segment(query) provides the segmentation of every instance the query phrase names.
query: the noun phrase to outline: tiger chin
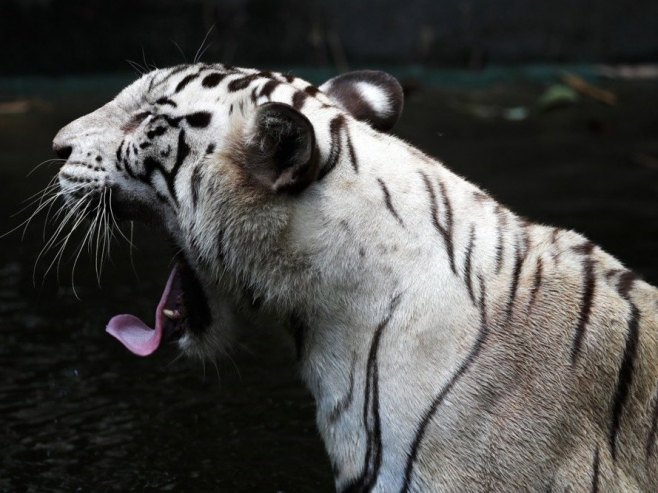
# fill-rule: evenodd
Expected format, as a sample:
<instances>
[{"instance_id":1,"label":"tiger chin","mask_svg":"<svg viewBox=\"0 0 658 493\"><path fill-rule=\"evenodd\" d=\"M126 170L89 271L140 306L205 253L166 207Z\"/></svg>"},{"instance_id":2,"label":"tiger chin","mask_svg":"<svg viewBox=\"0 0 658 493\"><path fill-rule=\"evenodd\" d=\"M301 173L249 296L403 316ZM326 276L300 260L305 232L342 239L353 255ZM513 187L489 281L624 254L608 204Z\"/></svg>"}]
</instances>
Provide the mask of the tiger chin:
<instances>
[{"instance_id":1,"label":"tiger chin","mask_svg":"<svg viewBox=\"0 0 658 493\"><path fill-rule=\"evenodd\" d=\"M318 87L286 74L214 64L196 64L156 70L141 77L104 106L64 127L54 139L54 151L66 160L58 180L72 207L92 208L108 190L113 210L126 219L144 219L167 232L177 259L156 309L154 328L131 315L114 316L106 329L136 355L151 355L166 337L176 338L185 354L206 358L224 350L236 332L259 320L284 327L296 341L300 372L317 403L317 423L333 466L337 491L658 491L658 292L580 234L528 222L414 147L386 133L396 123L404 103L397 80L383 72L363 71L340 75Z\"/></svg>"}]
</instances>

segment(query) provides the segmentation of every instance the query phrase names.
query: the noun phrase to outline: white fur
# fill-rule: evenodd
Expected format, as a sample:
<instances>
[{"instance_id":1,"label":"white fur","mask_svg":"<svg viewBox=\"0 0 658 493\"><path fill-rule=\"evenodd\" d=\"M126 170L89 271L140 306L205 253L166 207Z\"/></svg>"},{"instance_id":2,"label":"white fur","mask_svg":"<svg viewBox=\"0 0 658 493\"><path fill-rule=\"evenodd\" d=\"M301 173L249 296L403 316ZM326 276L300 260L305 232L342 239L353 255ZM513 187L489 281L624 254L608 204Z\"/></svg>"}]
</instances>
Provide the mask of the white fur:
<instances>
[{"instance_id":1,"label":"white fur","mask_svg":"<svg viewBox=\"0 0 658 493\"><path fill-rule=\"evenodd\" d=\"M387 116L393 111L387 93L380 87L369 82L362 81L355 84L362 97L374 110L378 114L382 116Z\"/></svg>"},{"instance_id":2,"label":"white fur","mask_svg":"<svg viewBox=\"0 0 658 493\"><path fill-rule=\"evenodd\" d=\"M300 362L301 374L317 403L317 424L336 471L336 488L345 488L371 467L377 472L365 489L400 492L405 480L412 444L433 400L451 385L429 421L407 486L412 491L536 491L550 487L590 490L594 449L599 450L599 489L658 491L655 460L644 466L644 443L629 431L646 436L658 364L648 364L635 372L642 383L632 388L634 421L623 419L616 463L608 447L609 408L628 330L629 302L619 295L616 276L606 277L606 272L624 268L610 256L594 247L596 292L579 362L572 370L568 363L583 292L583 256L575 251L586 241L579 234L526 223L475 187L409 145L351 118L322 94L307 99L301 110L314 127L321 163L331 154L330 121L341 113L345 118L341 157L335 169L298 196L273 195L244 186L235 151L248 139L255 106L249 99L251 88L261 89L268 79L257 79L243 92L229 93L221 88L255 70L227 76L214 93L193 80L180 95L170 95L181 79L199 68L193 65L168 81L166 71L151 73L122 92L114 102L62 129L57 141L74 145L75 160L91 148L110 159L122 137L116 128L140 108L152 77L157 82L147 95L150 101L166 95L177 100L175 115L210 109L214 117L209 128L188 134L193 154L176 180L180 208L161 206L150 188L108 168L102 176L106 183L120 185L158 212L169 231L186 249L211 299L214 327L201 341L189 335L181 343L189 354L213 354L227 343L226 329L245 322L237 316L249 301L245 288L264 301L263 311L284 323L292 312L307 325ZM656 349L655 289L638 281L631 296L642 307L643 323L639 344L643 355ZM297 78L289 83L275 73L280 85L267 97L257 97L256 104L271 100L290 104L295 93L309 84ZM431 182L439 226L447 229L450 219L444 196L450 201L455 272L451 270L446 242L437 229L423 175ZM381 431L381 463L365 464L375 418L370 409L376 397ZM377 112L388 109L384 92L370 85L361 84L358 90ZM201 166L201 193L197 207L192 207L190 184L196 166ZM479 300L483 300L488 330L481 348L467 365L483 333ZM355 173L345 146L349 132L359 166ZM385 183L401 222L387 208L380 183ZM532 294L538 265L543 265L541 290ZM518 279L511 315L507 313L516 274ZM63 169L84 176L88 172L69 163ZM350 395L349 403L336 417L336 407ZM211 141L217 148L210 156L202 152ZM95 137L82 133L91 127L103 131ZM467 274L471 231L475 235ZM163 179L153 185L165 194ZM496 255L499 248L504 252L499 266ZM223 251L217 251L220 231ZM379 329L379 346L372 344Z\"/></svg>"}]
</instances>

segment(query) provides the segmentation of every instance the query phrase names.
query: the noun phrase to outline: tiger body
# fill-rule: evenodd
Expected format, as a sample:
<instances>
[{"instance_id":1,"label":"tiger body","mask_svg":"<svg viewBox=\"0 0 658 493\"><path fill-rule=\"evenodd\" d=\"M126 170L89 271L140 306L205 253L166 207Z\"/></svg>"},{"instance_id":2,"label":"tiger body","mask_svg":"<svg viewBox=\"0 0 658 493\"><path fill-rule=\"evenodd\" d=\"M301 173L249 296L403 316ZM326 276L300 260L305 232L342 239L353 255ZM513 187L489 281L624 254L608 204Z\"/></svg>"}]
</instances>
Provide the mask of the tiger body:
<instances>
[{"instance_id":1,"label":"tiger body","mask_svg":"<svg viewBox=\"0 0 658 493\"><path fill-rule=\"evenodd\" d=\"M301 79L274 73L212 65L193 65L149 73L104 107L64 128L55 140L74 152L59 176L64 192L85 197L104 187L158 211L161 223L184 252L208 300L210 321L203 330L188 330L179 340L183 351L206 358L227 345L234 330L257 312L280 322L295 337L301 374L317 403L317 424L331 460L337 491L658 491L657 429L658 401L658 291L626 270L618 261L577 233L527 222L442 165L401 140L373 128L372 121L391 112L388 92L371 80L356 86L371 113L358 120L359 110L329 83L319 90ZM283 133L258 139L279 121L277 115L255 120L258 109L274 102L301 114L314 136L306 154L296 150L284 162L304 162L288 176L285 165L259 167L279 151L303 141L297 133L288 141ZM80 166L90 145L102 160L101 171ZM151 116L135 120L147 99Z\"/></svg>"}]
</instances>

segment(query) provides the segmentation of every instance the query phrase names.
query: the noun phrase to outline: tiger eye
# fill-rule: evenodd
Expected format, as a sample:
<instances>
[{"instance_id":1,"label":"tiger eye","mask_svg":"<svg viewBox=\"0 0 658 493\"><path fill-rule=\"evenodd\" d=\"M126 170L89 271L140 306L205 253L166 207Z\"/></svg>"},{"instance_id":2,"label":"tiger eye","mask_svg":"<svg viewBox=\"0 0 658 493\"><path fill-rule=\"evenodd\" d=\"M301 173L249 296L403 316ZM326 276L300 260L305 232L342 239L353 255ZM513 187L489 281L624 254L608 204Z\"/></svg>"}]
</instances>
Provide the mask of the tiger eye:
<instances>
[{"instance_id":1,"label":"tiger eye","mask_svg":"<svg viewBox=\"0 0 658 493\"><path fill-rule=\"evenodd\" d=\"M136 114L125 124L120 129L125 133L130 133L137 129L141 123L143 121L152 114L146 110L145 112L141 112Z\"/></svg>"}]
</instances>

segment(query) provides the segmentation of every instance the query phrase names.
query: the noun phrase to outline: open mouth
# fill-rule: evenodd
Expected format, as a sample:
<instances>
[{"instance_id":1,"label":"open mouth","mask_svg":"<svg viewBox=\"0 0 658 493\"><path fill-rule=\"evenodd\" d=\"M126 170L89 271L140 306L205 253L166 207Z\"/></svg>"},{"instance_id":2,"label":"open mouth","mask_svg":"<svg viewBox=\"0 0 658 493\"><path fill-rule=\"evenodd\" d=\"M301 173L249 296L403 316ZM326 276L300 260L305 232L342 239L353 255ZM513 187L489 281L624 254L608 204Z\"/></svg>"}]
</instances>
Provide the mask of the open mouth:
<instances>
[{"instance_id":1,"label":"open mouth","mask_svg":"<svg viewBox=\"0 0 658 493\"><path fill-rule=\"evenodd\" d=\"M164 340L172 338L180 338L187 332L199 335L207 328L211 320L210 310L205 293L199 280L190 266L183 256L179 254L167 281L165 287L155 311L155 323L153 328L134 315L124 314L114 316L109 322L106 329L108 333L115 337L129 350L138 356L147 356L155 352Z\"/></svg>"}]
</instances>

